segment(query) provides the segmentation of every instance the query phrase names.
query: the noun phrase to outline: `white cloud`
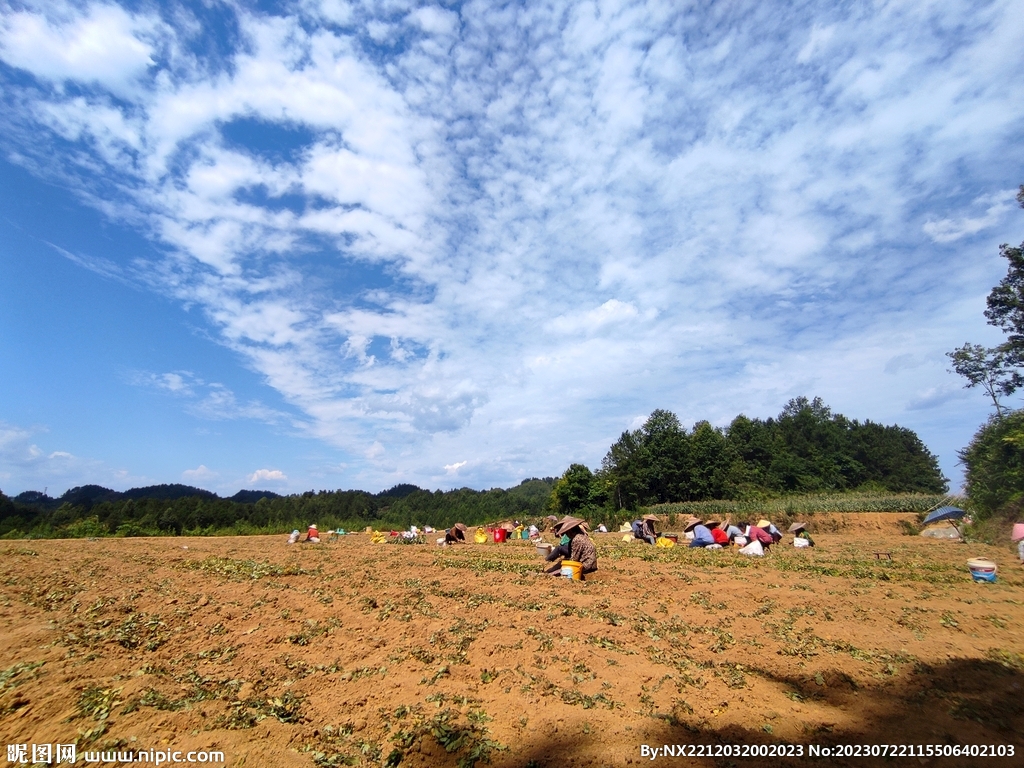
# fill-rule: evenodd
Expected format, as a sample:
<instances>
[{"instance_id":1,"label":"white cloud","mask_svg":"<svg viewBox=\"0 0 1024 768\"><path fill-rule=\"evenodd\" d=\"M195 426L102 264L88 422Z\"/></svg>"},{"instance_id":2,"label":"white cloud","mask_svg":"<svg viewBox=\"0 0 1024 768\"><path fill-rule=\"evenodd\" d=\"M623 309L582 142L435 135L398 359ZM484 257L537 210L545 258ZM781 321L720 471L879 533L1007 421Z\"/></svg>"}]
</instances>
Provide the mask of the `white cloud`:
<instances>
[{"instance_id":1,"label":"white cloud","mask_svg":"<svg viewBox=\"0 0 1024 768\"><path fill-rule=\"evenodd\" d=\"M97 83L115 92L123 94L134 88L134 81L154 64L152 44L146 40L159 23L156 19L130 14L118 5L96 3L86 7L83 14L66 5L56 4L50 7L53 17L23 10L7 14L0 19L0 57L12 66L27 70L38 77L54 81L73 80Z\"/></svg>"},{"instance_id":2,"label":"white cloud","mask_svg":"<svg viewBox=\"0 0 1024 768\"><path fill-rule=\"evenodd\" d=\"M813 59L816 55L823 51L831 40L836 30L836 25L830 25L823 27L815 25L812 29L807 42L797 56L798 63L806 63Z\"/></svg>"},{"instance_id":3,"label":"white cloud","mask_svg":"<svg viewBox=\"0 0 1024 768\"><path fill-rule=\"evenodd\" d=\"M182 471L182 478L186 483L203 482L209 482L219 477L219 473L211 470L201 463L197 468Z\"/></svg>"},{"instance_id":4,"label":"white cloud","mask_svg":"<svg viewBox=\"0 0 1024 768\"><path fill-rule=\"evenodd\" d=\"M459 18L457 13L445 10L437 6L426 6L415 10L409 14L409 19L422 30L429 34L449 36L458 28Z\"/></svg>"},{"instance_id":5,"label":"white cloud","mask_svg":"<svg viewBox=\"0 0 1024 768\"><path fill-rule=\"evenodd\" d=\"M640 315L635 306L630 302L623 302L616 299L610 299L599 306L590 310L578 313L563 315L553 319L548 325L556 333L593 332L599 331L611 325L627 323Z\"/></svg>"},{"instance_id":6,"label":"white cloud","mask_svg":"<svg viewBox=\"0 0 1024 768\"><path fill-rule=\"evenodd\" d=\"M929 387L916 393L908 402L906 406L908 410L922 410L935 408L955 399L965 399L966 395L962 387L958 387L955 383L944 382L940 385Z\"/></svg>"},{"instance_id":7,"label":"white cloud","mask_svg":"<svg viewBox=\"0 0 1024 768\"><path fill-rule=\"evenodd\" d=\"M140 375L139 383L179 396L184 408L204 418L248 418L294 427L349 453L355 477L446 483L433 456L474 455L459 475L484 484L559 472L570 456L594 463L622 430L655 407L675 408L686 418L772 415L795 393L838 398L852 417L956 417L936 377L945 376L943 352L984 321L976 301L992 282L994 253L981 237L1010 217L1005 168L1021 166L1024 85L1010 56L1024 38L1024 19L1010 0L790 9L740 2L714 15L642 1L613 7L465 4L458 11L308 1L300 18L235 9L241 42L225 59L207 62L191 47L197 28L104 4L13 13L0 32L0 57L53 83L75 81L89 92L4 83L17 97L2 122L25 165L67 183L109 215L140 228L167 257L128 266L75 257L92 270L131 277L202 312L211 333L282 396L297 417L184 371ZM230 126L243 122L296 136L288 153L230 137ZM122 47L86 54L102 17ZM843 364L861 372L854 385L844 379ZM959 253L932 246L957 241Z\"/></svg>"},{"instance_id":8,"label":"white cloud","mask_svg":"<svg viewBox=\"0 0 1024 768\"><path fill-rule=\"evenodd\" d=\"M240 402L232 390L218 382L206 382L188 370L162 373L134 372L128 378L128 382L136 386L149 387L167 392L184 399L186 410L194 415L204 419L217 420L250 419L272 424L283 424L292 421L291 417L282 411L268 407L258 400Z\"/></svg>"},{"instance_id":9,"label":"white cloud","mask_svg":"<svg viewBox=\"0 0 1024 768\"><path fill-rule=\"evenodd\" d=\"M973 204L974 207L986 206L983 215L975 217L948 218L928 221L921 228L934 242L941 243L952 242L988 229L998 224L1015 205L1014 197L1016 190L1011 190L976 199Z\"/></svg>"},{"instance_id":10,"label":"white cloud","mask_svg":"<svg viewBox=\"0 0 1024 768\"><path fill-rule=\"evenodd\" d=\"M444 469L448 475L453 475L457 474L459 469L467 465L469 461L462 461L455 463L444 465Z\"/></svg>"},{"instance_id":11,"label":"white cloud","mask_svg":"<svg viewBox=\"0 0 1024 768\"><path fill-rule=\"evenodd\" d=\"M250 483L265 482L279 482L286 481L287 477L281 470L262 469L258 469L247 478Z\"/></svg>"}]
</instances>

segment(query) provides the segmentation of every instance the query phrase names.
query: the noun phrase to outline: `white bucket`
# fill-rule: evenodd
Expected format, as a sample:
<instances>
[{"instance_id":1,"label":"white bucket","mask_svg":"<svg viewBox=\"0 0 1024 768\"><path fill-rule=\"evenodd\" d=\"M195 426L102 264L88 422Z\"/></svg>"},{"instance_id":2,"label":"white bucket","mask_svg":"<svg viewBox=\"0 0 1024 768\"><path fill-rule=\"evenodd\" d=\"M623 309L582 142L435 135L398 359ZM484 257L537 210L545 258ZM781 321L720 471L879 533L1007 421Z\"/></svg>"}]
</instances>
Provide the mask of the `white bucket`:
<instances>
[{"instance_id":1,"label":"white bucket","mask_svg":"<svg viewBox=\"0 0 1024 768\"><path fill-rule=\"evenodd\" d=\"M996 581L997 563L980 557L966 561L974 582L986 582L991 583Z\"/></svg>"}]
</instances>

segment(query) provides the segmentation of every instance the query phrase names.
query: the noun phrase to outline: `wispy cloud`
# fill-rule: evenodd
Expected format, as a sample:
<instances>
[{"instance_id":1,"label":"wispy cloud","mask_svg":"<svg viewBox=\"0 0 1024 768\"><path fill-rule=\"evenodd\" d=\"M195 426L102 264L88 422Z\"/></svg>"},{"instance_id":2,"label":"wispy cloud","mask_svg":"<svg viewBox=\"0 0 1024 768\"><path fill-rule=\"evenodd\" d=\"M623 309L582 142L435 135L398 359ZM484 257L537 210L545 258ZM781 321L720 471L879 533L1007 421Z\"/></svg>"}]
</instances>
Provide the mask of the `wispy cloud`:
<instances>
[{"instance_id":1,"label":"wispy cloud","mask_svg":"<svg viewBox=\"0 0 1024 768\"><path fill-rule=\"evenodd\" d=\"M947 218L927 221L923 227L924 232L936 243L944 243L953 242L966 236L975 234L995 226L1012 210L1017 207L1014 199L1016 190L1008 190L996 194L984 196L973 201L971 208L984 208L982 215L974 217Z\"/></svg>"},{"instance_id":2,"label":"wispy cloud","mask_svg":"<svg viewBox=\"0 0 1024 768\"><path fill-rule=\"evenodd\" d=\"M874 338L909 338L931 323L950 335L872 355L870 364L895 375L882 384L866 378L852 403L900 413L934 369L885 361L936 354L962 341L936 309L905 313L908 298L926 295L943 307L966 285L978 293L990 273L941 245L967 242L1001 221L1009 203L1005 168L1020 167L1024 87L1012 55L1024 38L1024 19L1013 2L942 2L812 8L740 3L712 10L673 8L660 3L463 5L456 9L309 1L280 16L233 6L237 37L220 59L210 55L202 25L145 6L29 4L7 14L0 30L0 59L20 73L5 80L7 151L36 172L62 180L108 214L145 232L167 257L129 265L151 288L202 310L213 334L303 415L297 420L185 373L151 374L148 384L175 394L197 415L288 423L351 454L357 477L445 482L436 455L478 456L463 470L481 482L505 482L596 456L639 412L662 406L735 412L755 404L774 414L792 387L832 381L821 360L844 360ZM82 265L114 276L126 266L93 260ZM89 55L101 28L107 33L101 52Z\"/></svg>"},{"instance_id":3,"label":"wispy cloud","mask_svg":"<svg viewBox=\"0 0 1024 768\"><path fill-rule=\"evenodd\" d=\"M276 425L297 425L297 421L287 413L268 407L256 399L241 403L232 390L220 383L205 381L189 371L176 371L167 373L135 372L128 376L128 382L136 386L149 387L167 392L183 399L188 412L201 418L215 420L250 419Z\"/></svg>"}]
</instances>

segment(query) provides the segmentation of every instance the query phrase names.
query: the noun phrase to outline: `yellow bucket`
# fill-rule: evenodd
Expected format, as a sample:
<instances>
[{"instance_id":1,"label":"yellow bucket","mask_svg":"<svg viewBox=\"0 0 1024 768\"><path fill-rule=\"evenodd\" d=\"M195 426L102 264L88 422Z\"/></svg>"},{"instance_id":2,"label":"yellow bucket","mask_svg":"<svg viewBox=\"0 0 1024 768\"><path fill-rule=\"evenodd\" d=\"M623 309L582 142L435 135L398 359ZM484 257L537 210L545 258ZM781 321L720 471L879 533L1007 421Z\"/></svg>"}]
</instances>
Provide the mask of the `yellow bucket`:
<instances>
[{"instance_id":1,"label":"yellow bucket","mask_svg":"<svg viewBox=\"0 0 1024 768\"><path fill-rule=\"evenodd\" d=\"M565 559L561 561L560 577L576 581L583 581L583 576L582 570L583 566L582 563Z\"/></svg>"},{"instance_id":2,"label":"yellow bucket","mask_svg":"<svg viewBox=\"0 0 1024 768\"><path fill-rule=\"evenodd\" d=\"M479 544L483 544L487 543L489 537L486 532L482 528L478 528L474 535L474 539L475 543Z\"/></svg>"}]
</instances>

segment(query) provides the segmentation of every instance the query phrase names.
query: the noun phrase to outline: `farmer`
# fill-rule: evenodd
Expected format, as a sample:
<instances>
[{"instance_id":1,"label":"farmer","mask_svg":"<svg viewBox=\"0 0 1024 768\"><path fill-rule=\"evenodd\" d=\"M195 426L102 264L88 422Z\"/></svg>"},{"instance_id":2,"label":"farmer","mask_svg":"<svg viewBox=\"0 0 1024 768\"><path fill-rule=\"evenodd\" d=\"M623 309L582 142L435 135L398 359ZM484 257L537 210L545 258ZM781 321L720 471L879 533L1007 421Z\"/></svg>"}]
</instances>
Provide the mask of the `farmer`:
<instances>
[{"instance_id":1,"label":"farmer","mask_svg":"<svg viewBox=\"0 0 1024 768\"><path fill-rule=\"evenodd\" d=\"M319 534L316 523L310 525L307 532L307 536L303 543L320 543Z\"/></svg>"},{"instance_id":2,"label":"farmer","mask_svg":"<svg viewBox=\"0 0 1024 768\"><path fill-rule=\"evenodd\" d=\"M290 544L294 544L298 542L301 536L299 529L295 529L289 536L287 543Z\"/></svg>"},{"instance_id":3,"label":"farmer","mask_svg":"<svg viewBox=\"0 0 1024 768\"><path fill-rule=\"evenodd\" d=\"M684 530L687 532L693 532L693 538L688 546L691 548L702 548L715 543L709 528L698 520L691 520Z\"/></svg>"},{"instance_id":4,"label":"farmer","mask_svg":"<svg viewBox=\"0 0 1024 768\"><path fill-rule=\"evenodd\" d=\"M555 523L552 528L552 533L559 537L559 541L548 554L546 558L547 562L552 562L561 558L570 558L570 546L571 540L568 535L560 532L561 526L565 523L573 519L571 516L564 516L562 520Z\"/></svg>"},{"instance_id":5,"label":"farmer","mask_svg":"<svg viewBox=\"0 0 1024 768\"><path fill-rule=\"evenodd\" d=\"M445 531L445 544L466 543L465 535L467 530L467 526L461 522L456 524L449 529Z\"/></svg>"},{"instance_id":6,"label":"farmer","mask_svg":"<svg viewBox=\"0 0 1024 768\"><path fill-rule=\"evenodd\" d=\"M782 539L782 535L781 531L769 521L766 519L762 519L758 522L757 527L767 532L772 538L774 543L778 542Z\"/></svg>"},{"instance_id":7,"label":"farmer","mask_svg":"<svg viewBox=\"0 0 1024 768\"><path fill-rule=\"evenodd\" d=\"M766 552L770 547L776 541L768 531L758 526L747 526L746 537L749 542L757 541L761 543Z\"/></svg>"},{"instance_id":8,"label":"farmer","mask_svg":"<svg viewBox=\"0 0 1024 768\"><path fill-rule=\"evenodd\" d=\"M655 523L659 520L656 516L649 514L640 519L632 522L631 527L635 538L643 540L652 545L656 544L657 534L655 530Z\"/></svg>"},{"instance_id":9,"label":"farmer","mask_svg":"<svg viewBox=\"0 0 1024 768\"><path fill-rule=\"evenodd\" d=\"M596 549L586 532L586 524L583 520L572 517L567 517L556 526L553 532L561 536L560 545L554 548L546 558L548 562L558 561L544 572L550 575L557 575L561 568L561 560L565 558L582 564L582 571L584 575L597 570L597 556Z\"/></svg>"},{"instance_id":10,"label":"farmer","mask_svg":"<svg viewBox=\"0 0 1024 768\"><path fill-rule=\"evenodd\" d=\"M720 526L726 533L728 541L732 541L739 537L745 537L745 532L749 524L745 522L739 522L733 525L728 518Z\"/></svg>"},{"instance_id":11,"label":"farmer","mask_svg":"<svg viewBox=\"0 0 1024 768\"><path fill-rule=\"evenodd\" d=\"M815 547L814 541L806 530L806 524L801 522L796 522L789 527L788 532L794 535L795 540L800 539L806 540L809 543L805 546Z\"/></svg>"},{"instance_id":12,"label":"farmer","mask_svg":"<svg viewBox=\"0 0 1024 768\"><path fill-rule=\"evenodd\" d=\"M707 520L704 524L709 530L715 544L726 545L729 543L729 537L726 532L722 529L720 521L714 520Z\"/></svg>"}]
</instances>

